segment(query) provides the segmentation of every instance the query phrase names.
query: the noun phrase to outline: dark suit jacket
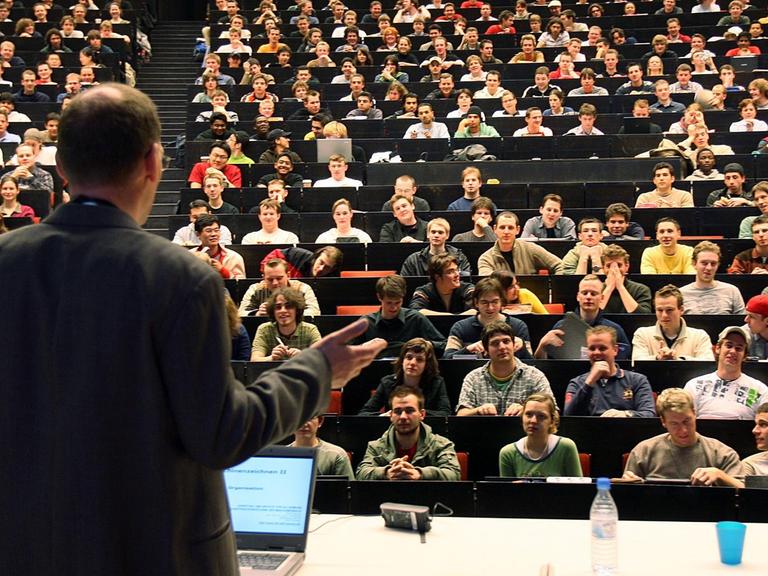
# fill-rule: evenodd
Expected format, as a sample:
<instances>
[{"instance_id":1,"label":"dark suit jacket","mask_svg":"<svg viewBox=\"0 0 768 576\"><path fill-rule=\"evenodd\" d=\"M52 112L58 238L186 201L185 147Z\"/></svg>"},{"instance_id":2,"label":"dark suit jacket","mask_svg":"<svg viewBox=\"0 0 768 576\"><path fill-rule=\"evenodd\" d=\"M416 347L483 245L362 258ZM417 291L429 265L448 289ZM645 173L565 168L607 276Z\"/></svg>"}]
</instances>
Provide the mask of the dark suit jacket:
<instances>
[{"instance_id":1,"label":"dark suit jacket","mask_svg":"<svg viewBox=\"0 0 768 576\"><path fill-rule=\"evenodd\" d=\"M245 388L233 378L229 364L230 340L223 304L223 285L219 275L181 248L140 229L126 214L110 206L89 206L75 203L62 206L42 224L0 236L0 284L7 299L0 335L4 361L0 381L0 572L10 575L236 575L235 547L221 469L238 463L272 440L287 436L328 401L330 370L323 355L314 349L258 378L258 387Z\"/></svg>"}]
</instances>

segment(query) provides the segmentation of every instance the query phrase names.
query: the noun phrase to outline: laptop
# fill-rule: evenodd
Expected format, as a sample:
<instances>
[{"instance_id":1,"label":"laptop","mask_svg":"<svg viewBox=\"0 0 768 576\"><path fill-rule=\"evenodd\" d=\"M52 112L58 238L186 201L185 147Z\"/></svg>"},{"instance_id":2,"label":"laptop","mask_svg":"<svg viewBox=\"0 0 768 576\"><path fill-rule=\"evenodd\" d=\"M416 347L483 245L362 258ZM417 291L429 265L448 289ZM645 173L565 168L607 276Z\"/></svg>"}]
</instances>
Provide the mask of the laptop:
<instances>
[{"instance_id":1,"label":"laptop","mask_svg":"<svg viewBox=\"0 0 768 576\"><path fill-rule=\"evenodd\" d=\"M252 576L264 575L279 576L290 576L300 568L304 560L313 495L315 476L315 450L311 448L272 446L263 450L239 465L225 471L225 482L237 544L240 574Z\"/></svg>"},{"instance_id":2,"label":"laptop","mask_svg":"<svg viewBox=\"0 0 768 576\"><path fill-rule=\"evenodd\" d=\"M622 121L625 134L650 134L651 119L648 117L639 117L630 116L622 118Z\"/></svg>"},{"instance_id":3,"label":"laptop","mask_svg":"<svg viewBox=\"0 0 768 576\"><path fill-rule=\"evenodd\" d=\"M758 67L758 56L736 56L730 58L730 63L736 73L742 72L745 73L751 73Z\"/></svg>"},{"instance_id":4,"label":"laptop","mask_svg":"<svg viewBox=\"0 0 768 576\"><path fill-rule=\"evenodd\" d=\"M316 140L317 148L317 162L322 163L327 163L332 155L338 154L344 156L348 163L354 161L352 153L352 140L348 138L346 139L333 138L331 139L320 139Z\"/></svg>"}]
</instances>

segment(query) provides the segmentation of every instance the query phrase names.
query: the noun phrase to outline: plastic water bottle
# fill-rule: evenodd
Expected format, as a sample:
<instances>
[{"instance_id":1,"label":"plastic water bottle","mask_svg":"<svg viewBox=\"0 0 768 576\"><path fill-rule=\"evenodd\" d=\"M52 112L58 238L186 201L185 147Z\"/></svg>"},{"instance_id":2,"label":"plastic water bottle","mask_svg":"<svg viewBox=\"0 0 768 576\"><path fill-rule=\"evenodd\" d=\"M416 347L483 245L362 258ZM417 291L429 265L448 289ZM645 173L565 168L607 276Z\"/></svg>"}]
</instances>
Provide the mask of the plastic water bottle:
<instances>
[{"instance_id":1,"label":"plastic water bottle","mask_svg":"<svg viewBox=\"0 0 768 576\"><path fill-rule=\"evenodd\" d=\"M591 506L590 513L590 519L592 535L591 549L592 557L592 571L595 576L612 576L617 574L617 534L618 512L616 505L610 493L610 478L597 478L597 494Z\"/></svg>"}]
</instances>

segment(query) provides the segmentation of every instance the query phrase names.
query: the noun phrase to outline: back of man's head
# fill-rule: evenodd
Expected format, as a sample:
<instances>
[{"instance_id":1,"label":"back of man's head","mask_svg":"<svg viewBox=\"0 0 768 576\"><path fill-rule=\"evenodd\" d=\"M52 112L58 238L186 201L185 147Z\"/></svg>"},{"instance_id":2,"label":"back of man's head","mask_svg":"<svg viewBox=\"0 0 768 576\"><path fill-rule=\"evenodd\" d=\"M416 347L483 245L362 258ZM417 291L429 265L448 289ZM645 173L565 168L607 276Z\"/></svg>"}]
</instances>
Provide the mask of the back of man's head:
<instances>
[{"instance_id":1,"label":"back of man's head","mask_svg":"<svg viewBox=\"0 0 768 576\"><path fill-rule=\"evenodd\" d=\"M91 185L107 185L117 179L124 179L150 151L153 144L160 142L160 122L155 104L144 94L123 84L109 83L93 88L74 99L61 117L57 155L59 163L67 179L76 186Z\"/></svg>"}]
</instances>

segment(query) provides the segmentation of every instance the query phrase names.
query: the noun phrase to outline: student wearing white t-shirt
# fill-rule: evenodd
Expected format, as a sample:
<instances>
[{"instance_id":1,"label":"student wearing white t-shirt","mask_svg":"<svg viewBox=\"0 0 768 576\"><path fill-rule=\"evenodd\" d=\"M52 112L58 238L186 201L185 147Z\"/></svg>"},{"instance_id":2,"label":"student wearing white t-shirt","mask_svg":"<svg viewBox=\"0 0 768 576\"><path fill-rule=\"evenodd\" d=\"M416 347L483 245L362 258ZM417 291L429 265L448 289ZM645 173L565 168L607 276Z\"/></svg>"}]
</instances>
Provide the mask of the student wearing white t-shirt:
<instances>
[{"instance_id":1,"label":"student wearing white t-shirt","mask_svg":"<svg viewBox=\"0 0 768 576\"><path fill-rule=\"evenodd\" d=\"M346 177L346 173L348 168L347 162L345 157L339 154L334 154L329 157L328 169L331 175L329 178L319 180L314 183L313 188L340 187L351 187L358 188L364 185L362 181Z\"/></svg>"},{"instance_id":2,"label":"student wearing white t-shirt","mask_svg":"<svg viewBox=\"0 0 768 576\"><path fill-rule=\"evenodd\" d=\"M336 243L339 238L356 238L358 242L365 243L373 242L371 238L365 231L352 227L353 212L351 203L345 198L341 198L334 202L332 209L333 218L336 226L320 234L315 241L317 244Z\"/></svg>"},{"instance_id":3,"label":"student wearing white t-shirt","mask_svg":"<svg viewBox=\"0 0 768 576\"><path fill-rule=\"evenodd\" d=\"M279 228L280 212L280 204L274 200L270 199L263 199L259 205L259 220L262 226L262 229L246 234L241 241L242 244L297 244L299 240L296 234Z\"/></svg>"},{"instance_id":4,"label":"student wearing white t-shirt","mask_svg":"<svg viewBox=\"0 0 768 576\"><path fill-rule=\"evenodd\" d=\"M715 372L694 378L687 383L684 389L693 396L697 417L702 418L751 420L755 417L758 407L768 401L768 386L762 382L743 373L742 365L747 353L750 335L746 328L735 326L729 326L720 333L715 350L717 361L717 368Z\"/></svg>"}]
</instances>

